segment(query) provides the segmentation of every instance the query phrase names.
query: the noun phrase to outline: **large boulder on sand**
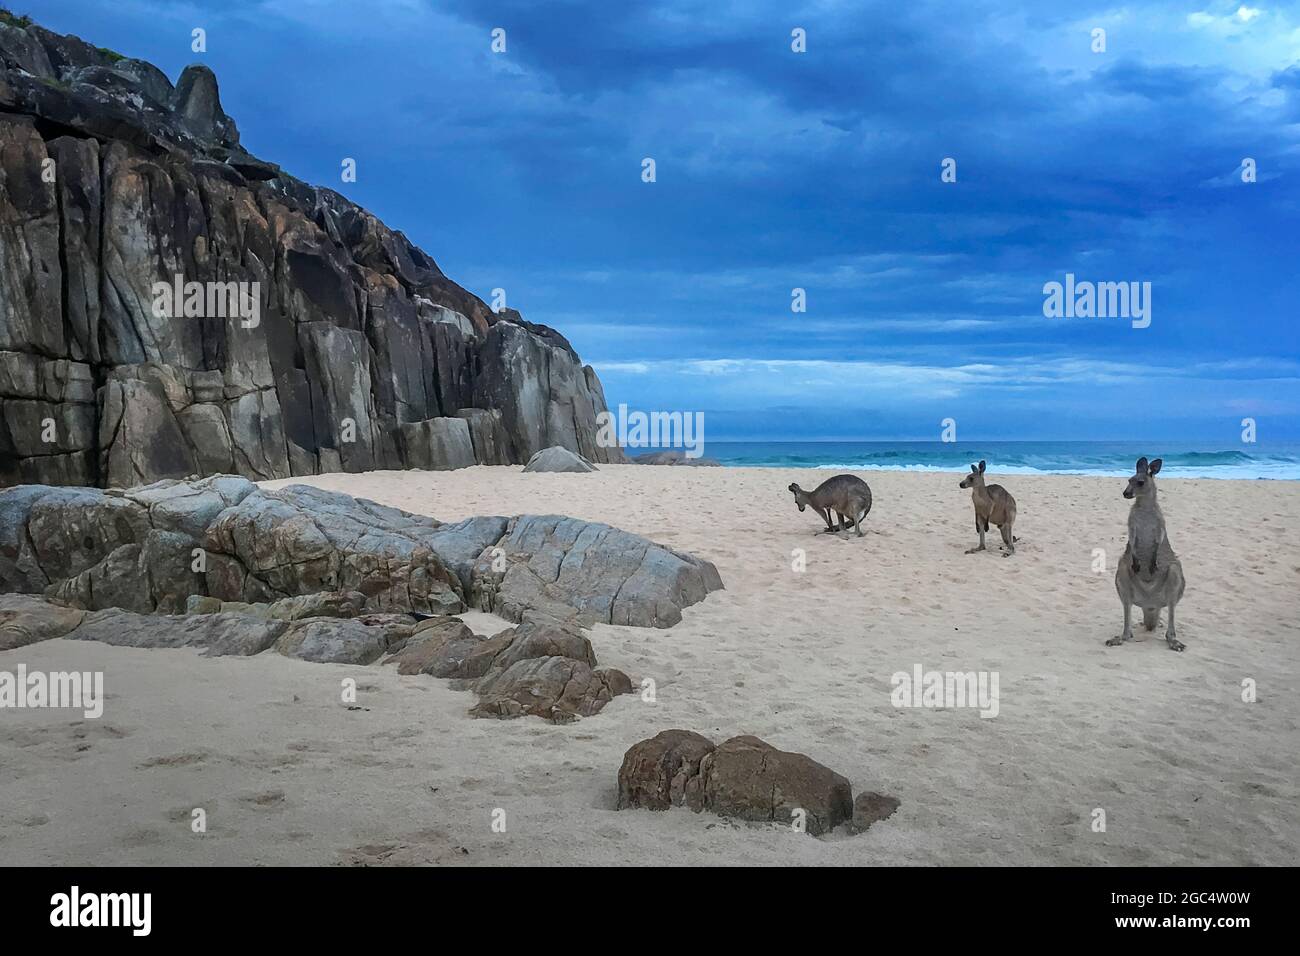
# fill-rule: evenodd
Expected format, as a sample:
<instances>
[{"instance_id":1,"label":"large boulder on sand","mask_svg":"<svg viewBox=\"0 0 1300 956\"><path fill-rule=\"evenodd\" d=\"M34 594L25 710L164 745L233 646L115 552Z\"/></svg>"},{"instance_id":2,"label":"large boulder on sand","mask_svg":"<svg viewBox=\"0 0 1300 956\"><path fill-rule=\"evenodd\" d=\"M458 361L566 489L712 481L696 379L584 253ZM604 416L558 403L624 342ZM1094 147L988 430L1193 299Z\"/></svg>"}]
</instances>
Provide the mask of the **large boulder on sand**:
<instances>
[{"instance_id":1,"label":"large boulder on sand","mask_svg":"<svg viewBox=\"0 0 1300 956\"><path fill-rule=\"evenodd\" d=\"M553 446L539 451L530 458L523 470L527 473L585 473L597 471L597 467L583 457L563 447Z\"/></svg>"},{"instance_id":2,"label":"large boulder on sand","mask_svg":"<svg viewBox=\"0 0 1300 956\"><path fill-rule=\"evenodd\" d=\"M505 718L533 715L559 724L598 713L613 697L633 691L631 681L624 672L611 668L593 668L584 662L565 657L550 656L521 660L502 671L492 672L478 682L474 689L482 699L471 711L472 716Z\"/></svg>"},{"instance_id":3,"label":"large boulder on sand","mask_svg":"<svg viewBox=\"0 0 1300 956\"><path fill-rule=\"evenodd\" d=\"M663 811L674 805L685 805L686 784L698 776L701 760L716 749L716 744L702 735L688 730L667 730L636 744L627 751L618 774L618 809L638 807Z\"/></svg>"},{"instance_id":4,"label":"large boulder on sand","mask_svg":"<svg viewBox=\"0 0 1300 956\"><path fill-rule=\"evenodd\" d=\"M555 515L525 515L511 520L506 536L494 548L482 554L474 567L471 600L475 605L513 621L520 621L530 609L558 620L571 619L581 624L606 623L637 626L670 627L682 619L681 609L702 600L710 591L722 589L721 579L711 563L604 524Z\"/></svg>"},{"instance_id":5,"label":"large boulder on sand","mask_svg":"<svg viewBox=\"0 0 1300 956\"><path fill-rule=\"evenodd\" d=\"M807 831L817 836L853 818L852 787L846 778L802 754L781 751L754 736L739 736L726 741L701 761L698 790L688 794L687 800L722 816L755 821L791 822L796 810L805 810Z\"/></svg>"},{"instance_id":6,"label":"large boulder on sand","mask_svg":"<svg viewBox=\"0 0 1300 956\"><path fill-rule=\"evenodd\" d=\"M782 751L753 736L733 737L715 748L707 738L685 730L671 730L636 744L626 752L618 777L618 808L639 807L661 810L671 805L685 805L696 811L708 810L721 816L759 822L791 823L802 810L807 832L818 836L855 817L850 781L803 754Z\"/></svg>"}]
</instances>

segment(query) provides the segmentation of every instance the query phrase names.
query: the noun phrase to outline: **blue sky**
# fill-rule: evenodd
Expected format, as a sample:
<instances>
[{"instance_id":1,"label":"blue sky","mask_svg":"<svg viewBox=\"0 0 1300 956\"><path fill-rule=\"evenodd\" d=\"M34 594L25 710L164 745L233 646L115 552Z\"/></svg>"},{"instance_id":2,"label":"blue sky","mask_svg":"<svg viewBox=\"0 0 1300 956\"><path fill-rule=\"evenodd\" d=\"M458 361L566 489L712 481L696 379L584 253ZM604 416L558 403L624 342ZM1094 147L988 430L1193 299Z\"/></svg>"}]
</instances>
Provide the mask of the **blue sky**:
<instances>
[{"instance_id":1,"label":"blue sky","mask_svg":"<svg viewBox=\"0 0 1300 956\"><path fill-rule=\"evenodd\" d=\"M9 1L51 28L155 62L173 78L188 61L212 65L247 148L306 180L339 189L424 247L449 275L486 299L499 286L526 318L558 327L600 374L612 406L705 412L709 439L935 439L950 416L961 439L1198 439L1236 443L1244 416L1257 419L1260 439L1300 439L1300 192L1300 5L1295 3L1137 2L806 3L717 0L654 3L245 0L217 3L75 0ZM1043 285L1071 272L1081 280L1151 282L1152 325L1135 330L1126 319L1045 319ZM340 183L341 158L357 159L357 183ZM190 52L190 30L207 29L208 52ZM791 312L791 289L806 289L807 312ZM941 161L956 159L957 182L941 183ZM506 53L491 52L491 30L506 30ZM643 158L655 158L657 182L641 182ZM793 28L806 30L807 53L791 51ZM1257 182L1240 181L1243 158L1257 163ZM1092 52L1094 28L1106 30L1106 52Z\"/></svg>"}]
</instances>

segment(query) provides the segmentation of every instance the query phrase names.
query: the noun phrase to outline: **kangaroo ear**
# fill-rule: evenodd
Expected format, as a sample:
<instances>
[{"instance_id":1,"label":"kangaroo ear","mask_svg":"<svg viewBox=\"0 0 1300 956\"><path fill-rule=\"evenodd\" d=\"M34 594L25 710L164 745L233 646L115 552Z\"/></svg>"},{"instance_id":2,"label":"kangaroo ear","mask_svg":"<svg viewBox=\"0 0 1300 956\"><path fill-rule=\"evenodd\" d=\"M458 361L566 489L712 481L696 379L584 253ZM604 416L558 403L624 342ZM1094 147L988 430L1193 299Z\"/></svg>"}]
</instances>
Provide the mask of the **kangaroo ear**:
<instances>
[{"instance_id":1,"label":"kangaroo ear","mask_svg":"<svg viewBox=\"0 0 1300 956\"><path fill-rule=\"evenodd\" d=\"M971 473L974 474L978 473L978 466L972 462L971 467Z\"/></svg>"},{"instance_id":2,"label":"kangaroo ear","mask_svg":"<svg viewBox=\"0 0 1300 956\"><path fill-rule=\"evenodd\" d=\"M1136 464L1136 470L1138 474L1146 473L1148 470L1148 459L1144 456L1139 458Z\"/></svg>"},{"instance_id":3,"label":"kangaroo ear","mask_svg":"<svg viewBox=\"0 0 1300 956\"><path fill-rule=\"evenodd\" d=\"M1154 475L1160 471L1162 464L1162 459L1156 459L1150 463L1148 472L1150 475Z\"/></svg>"},{"instance_id":4,"label":"kangaroo ear","mask_svg":"<svg viewBox=\"0 0 1300 956\"><path fill-rule=\"evenodd\" d=\"M986 466L986 461L982 459L979 463L978 471L982 474L985 472Z\"/></svg>"}]
</instances>

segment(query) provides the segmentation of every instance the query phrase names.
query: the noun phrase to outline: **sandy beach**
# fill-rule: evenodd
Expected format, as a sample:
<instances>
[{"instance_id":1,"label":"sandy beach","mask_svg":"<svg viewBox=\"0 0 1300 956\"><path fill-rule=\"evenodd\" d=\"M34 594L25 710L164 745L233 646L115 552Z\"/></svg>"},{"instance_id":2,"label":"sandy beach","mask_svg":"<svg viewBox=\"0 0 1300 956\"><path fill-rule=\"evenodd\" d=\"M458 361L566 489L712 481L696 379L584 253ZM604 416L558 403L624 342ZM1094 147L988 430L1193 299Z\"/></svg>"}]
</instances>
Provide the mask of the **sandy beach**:
<instances>
[{"instance_id":1,"label":"sandy beach","mask_svg":"<svg viewBox=\"0 0 1300 956\"><path fill-rule=\"evenodd\" d=\"M655 702L630 694L573 725L470 719L472 696L432 677L398 676L392 668L308 663L277 656L202 659L195 650L143 650L56 639L0 655L0 667L103 670L107 697L103 718L85 721L75 711L8 711L0 737L0 860L7 864L973 864L1295 864L1300 848L1300 787L1295 759L1300 723L1300 643L1296 642L1300 575L1300 483L1161 479L1160 501L1189 586L1177 613L1184 654L1166 649L1162 627L1125 647L1105 647L1122 623L1112 577L1126 534L1122 478L996 475L1019 501L1017 554L963 553L976 542L970 500L953 473L865 472L876 498L862 538L821 534L814 512L798 513L786 485L814 486L832 471L604 466L596 474L523 474L519 467L323 475L310 483L449 521L477 514L561 513L606 522L715 562L725 585L666 630L599 625L588 632L601 662L655 683ZM736 823L683 809L615 811L616 773L628 746L669 727L696 730L717 741L744 733L810 756L849 778L855 789L893 794L901 808L864 834L812 838L783 826ZM922 668L998 673L1000 712L987 720L974 709L899 709L890 704L891 674ZM509 624L478 611L464 617L477 632L492 633ZM354 710L340 702L339 681L356 676L360 693ZM206 810L207 833L191 832L192 809ZM1257 701L1241 700L1246 679L1257 682ZM506 832L492 830L494 810L505 810ZM1106 830L1093 831L1097 808L1105 810ZM1105 572L1096 573L1094 549L1104 549ZM801 548L807 570L793 570Z\"/></svg>"}]
</instances>

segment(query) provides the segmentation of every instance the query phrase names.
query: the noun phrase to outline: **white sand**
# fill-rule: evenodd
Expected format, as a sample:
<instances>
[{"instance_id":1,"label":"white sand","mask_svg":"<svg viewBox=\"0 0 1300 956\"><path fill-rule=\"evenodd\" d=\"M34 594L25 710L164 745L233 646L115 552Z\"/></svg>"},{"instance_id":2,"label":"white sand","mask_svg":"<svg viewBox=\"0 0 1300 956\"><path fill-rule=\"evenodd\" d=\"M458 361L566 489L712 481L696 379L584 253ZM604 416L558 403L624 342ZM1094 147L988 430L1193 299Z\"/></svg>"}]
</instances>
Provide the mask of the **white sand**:
<instances>
[{"instance_id":1,"label":"white sand","mask_svg":"<svg viewBox=\"0 0 1300 956\"><path fill-rule=\"evenodd\" d=\"M1019 500L1019 553L964 555L974 541L972 510L955 474L868 473L876 499L865 539L816 536L818 518L795 510L787 483L812 487L830 472L609 466L592 475L523 475L518 468L323 476L311 482L448 520L484 513L558 512L608 522L713 560L727 584L668 631L601 626L590 632L600 662L657 682L657 703L625 695L599 715L567 726L469 719L473 697L428 677L399 677L389 669L311 664L277 657L203 659L190 650L138 650L59 640L0 655L0 668L103 669L109 697L101 720L66 711L0 711L0 861L7 863L930 864L1295 864L1300 840L1296 754L1300 735L1300 647L1296 640L1300 559L1300 483L1161 479L1161 500L1189 585L1178 615L1183 655L1165 649L1162 629L1126 647L1102 646L1121 626L1112 570L1122 550L1127 508L1120 479L1015 476L1002 481ZM616 772L628 745L675 726L721 739L744 732L810 755L848 777L855 787L896 795L901 809L863 835L812 838L781 827L737 824L687 810L614 812ZM982 720L975 710L894 709L889 675L918 663L929 669L999 672L1000 716ZM338 690L347 675L359 679L361 711L345 709ZM193 807L207 809L208 833L190 832ZM1258 681L1258 703L1241 702L1244 678ZM1107 573L1092 573L1094 547L1107 550ZM790 570L795 548L807 550L807 572ZM501 623L474 613L474 629L491 633ZM1106 833L1091 830L1093 808L1106 810ZM506 833L490 828L495 807L506 812Z\"/></svg>"}]
</instances>

